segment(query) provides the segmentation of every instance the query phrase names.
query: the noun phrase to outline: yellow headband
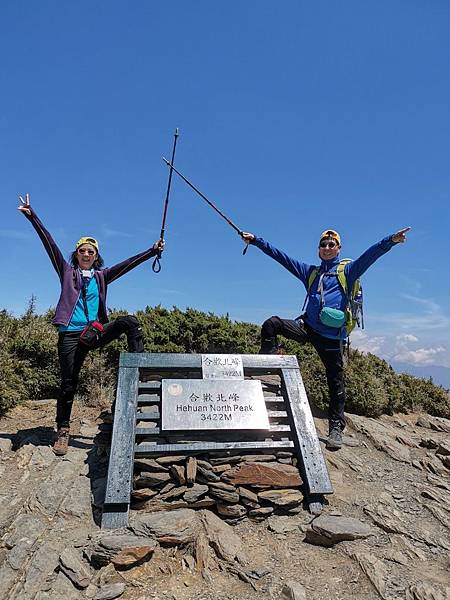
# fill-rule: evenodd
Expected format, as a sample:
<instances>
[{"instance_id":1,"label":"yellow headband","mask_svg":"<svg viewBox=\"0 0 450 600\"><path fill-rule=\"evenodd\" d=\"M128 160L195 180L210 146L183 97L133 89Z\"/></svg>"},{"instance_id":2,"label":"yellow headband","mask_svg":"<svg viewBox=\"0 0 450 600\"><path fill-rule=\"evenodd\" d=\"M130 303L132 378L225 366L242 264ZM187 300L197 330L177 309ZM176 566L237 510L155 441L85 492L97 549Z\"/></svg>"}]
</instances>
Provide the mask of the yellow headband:
<instances>
[{"instance_id":1,"label":"yellow headband","mask_svg":"<svg viewBox=\"0 0 450 600\"><path fill-rule=\"evenodd\" d=\"M77 249L84 244L89 244L96 248L98 254L99 250L99 246L98 242L95 238L87 236L88 237L83 237L78 240L76 244L76 249Z\"/></svg>"},{"instance_id":2,"label":"yellow headband","mask_svg":"<svg viewBox=\"0 0 450 600\"><path fill-rule=\"evenodd\" d=\"M334 238L339 246L341 245L341 239L339 233L334 230L330 229L329 230L325 230L321 235L320 237L320 241L325 238Z\"/></svg>"}]
</instances>

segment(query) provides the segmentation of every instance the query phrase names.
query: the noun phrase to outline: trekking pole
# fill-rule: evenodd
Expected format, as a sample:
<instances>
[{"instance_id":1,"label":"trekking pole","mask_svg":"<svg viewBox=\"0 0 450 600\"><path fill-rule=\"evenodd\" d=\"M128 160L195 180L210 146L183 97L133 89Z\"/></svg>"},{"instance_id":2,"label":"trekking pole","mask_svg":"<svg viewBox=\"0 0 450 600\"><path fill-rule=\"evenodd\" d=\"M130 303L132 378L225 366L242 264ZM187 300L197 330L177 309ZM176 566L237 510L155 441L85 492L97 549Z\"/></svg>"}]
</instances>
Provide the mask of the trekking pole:
<instances>
[{"instance_id":1,"label":"trekking pole","mask_svg":"<svg viewBox=\"0 0 450 600\"><path fill-rule=\"evenodd\" d=\"M212 207L241 237L244 232L240 229L211 201L196 187L180 172L164 157L162 158L170 168L172 172L172 169L182 179L186 182L188 186L192 188L200 197L206 201L208 205ZM248 243L243 251L243 255L245 255L248 248Z\"/></svg>"},{"instance_id":2,"label":"trekking pole","mask_svg":"<svg viewBox=\"0 0 450 600\"><path fill-rule=\"evenodd\" d=\"M169 174L168 182L165 200L164 205L162 223L160 235L160 239L164 240L166 218L167 214L171 184L173 169L173 167L171 166ZM163 253L159 250L154 260L152 265L152 269L155 273L159 273L161 269L160 259ZM179 131L177 127L174 134L174 141L173 145L171 165L174 163L175 154L177 142L179 135Z\"/></svg>"}]
</instances>

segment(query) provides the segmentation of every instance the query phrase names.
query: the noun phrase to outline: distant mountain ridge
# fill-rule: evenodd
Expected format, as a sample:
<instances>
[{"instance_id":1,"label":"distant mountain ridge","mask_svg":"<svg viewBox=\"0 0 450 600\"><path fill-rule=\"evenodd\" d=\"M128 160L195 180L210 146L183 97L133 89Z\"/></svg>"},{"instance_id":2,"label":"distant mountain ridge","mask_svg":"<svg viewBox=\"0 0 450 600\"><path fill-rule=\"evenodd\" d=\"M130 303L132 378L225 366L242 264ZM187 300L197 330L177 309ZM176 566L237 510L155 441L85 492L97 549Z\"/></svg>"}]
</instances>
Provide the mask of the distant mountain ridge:
<instances>
[{"instance_id":1,"label":"distant mountain ridge","mask_svg":"<svg viewBox=\"0 0 450 600\"><path fill-rule=\"evenodd\" d=\"M404 372L414 376L428 379L431 377L434 383L440 385L449 391L450 389L450 368L448 367L429 365L431 366L419 366L401 362L391 361L390 363L396 372L400 373Z\"/></svg>"}]
</instances>

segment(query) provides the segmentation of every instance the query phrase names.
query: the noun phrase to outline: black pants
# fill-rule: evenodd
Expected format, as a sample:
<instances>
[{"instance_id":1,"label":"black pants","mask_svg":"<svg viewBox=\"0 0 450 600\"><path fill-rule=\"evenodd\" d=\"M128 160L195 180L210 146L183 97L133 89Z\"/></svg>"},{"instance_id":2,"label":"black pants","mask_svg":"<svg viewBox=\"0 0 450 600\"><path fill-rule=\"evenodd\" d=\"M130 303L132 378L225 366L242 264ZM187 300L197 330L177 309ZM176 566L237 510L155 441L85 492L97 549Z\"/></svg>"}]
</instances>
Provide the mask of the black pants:
<instances>
[{"instance_id":1,"label":"black pants","mask_svg":"<svg viewBox=\"0 0 450 600\"><path fill-rule=\"evenodd\" d=\"M330 422L339 422L343 431L345 424L344 416L345 398L344 371L342 344L340 340L329 339L319 335L300 319L296 320L281 319L277 316L273 316L263 323L261 334L261 353L270 353L276 345L276 338L278 334L301 343L309 342L313 345L325 367L330 396L328 416Z\"/></svg>"},{"instance_id":2,"label":"black pants","mask_svg":"<svg viewBox=\"0 0 450 600\"><path fill-rule=\"evenodd\" d=\"M129 352L144 352L142 330L136 317L129 315L123 317L119 317L113 321L106 324L100 340L93 346L89 348L85 345L79 342L80 332L60 332L58 340L58 352L61 374L61 385L57 405L56 423L58 427L68 427L70 422L73 400L77 390L80 370L89 351L102 347L126 333Z\"/></svg>"}]
</instances>

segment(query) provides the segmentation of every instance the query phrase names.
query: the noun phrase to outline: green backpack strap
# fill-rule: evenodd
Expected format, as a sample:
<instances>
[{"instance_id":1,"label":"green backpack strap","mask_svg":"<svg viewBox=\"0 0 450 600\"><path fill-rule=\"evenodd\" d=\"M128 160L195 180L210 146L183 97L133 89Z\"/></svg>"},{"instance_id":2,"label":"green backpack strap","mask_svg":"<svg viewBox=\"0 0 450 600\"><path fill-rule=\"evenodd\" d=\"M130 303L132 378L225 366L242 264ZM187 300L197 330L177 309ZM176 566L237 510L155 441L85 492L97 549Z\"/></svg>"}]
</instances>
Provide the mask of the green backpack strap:
<instances>
[{"instance_id":1,"label":"green backpack strap","mask_svg":"<svg viewBox=\"0 0 450 600\"><path fill-rule=\"evenodd\" d=\"M317 266L313 268L309 276L308 281L307 291L309 292L315 280L318 275L320 267Z\"/></svg>"},{"instance_id":2,"label":"green backpack strap","mask_svg":"<svg viewBox=\"0 0 450 600\"><path fill-rule=\"evenodd\" d=\"M360 280L358 279L354 282L353 287L350 294L349 294L346 276L345 275L345 266L353 261L347 258L341 260L338 265L336 271L337 277L342 289L347 297L352 298L356 296L359 291L361 286L360 284Z\"/></svg>"}]
</instances>

